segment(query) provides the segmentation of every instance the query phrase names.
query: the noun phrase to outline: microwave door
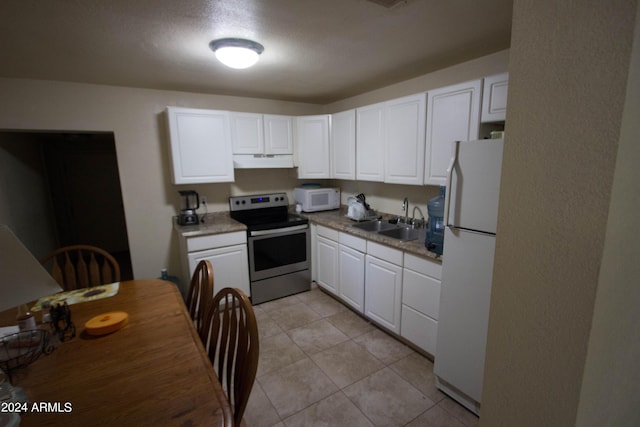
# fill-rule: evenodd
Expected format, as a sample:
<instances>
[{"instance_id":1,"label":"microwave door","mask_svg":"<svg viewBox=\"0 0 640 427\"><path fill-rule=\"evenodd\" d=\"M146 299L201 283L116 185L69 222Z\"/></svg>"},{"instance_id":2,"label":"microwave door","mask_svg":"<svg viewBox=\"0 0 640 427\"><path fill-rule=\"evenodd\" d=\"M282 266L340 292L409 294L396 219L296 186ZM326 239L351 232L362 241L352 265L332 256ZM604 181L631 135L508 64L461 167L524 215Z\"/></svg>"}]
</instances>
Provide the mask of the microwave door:
<instances>
[{"instance_id":1,"label":"microwave door","mask_svg":"<svg viewBox=\"0 0 640 427\"><path fill-rule=\"evenodd\" d=\"M318 208L324 208L329 207L329 193L325 191L321 192L316 192L312 193L310 197L311 201L311 207L315 209Z\"/></svg>"}]
</instances>

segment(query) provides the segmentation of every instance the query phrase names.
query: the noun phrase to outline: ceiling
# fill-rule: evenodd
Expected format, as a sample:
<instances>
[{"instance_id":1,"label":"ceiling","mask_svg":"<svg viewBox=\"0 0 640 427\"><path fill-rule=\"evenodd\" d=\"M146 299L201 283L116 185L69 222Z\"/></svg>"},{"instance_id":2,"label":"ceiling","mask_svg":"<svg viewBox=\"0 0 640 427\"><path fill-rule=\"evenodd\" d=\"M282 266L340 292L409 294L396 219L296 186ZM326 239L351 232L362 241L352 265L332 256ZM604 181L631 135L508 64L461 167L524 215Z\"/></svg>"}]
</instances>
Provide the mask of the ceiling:
<instances>
[{"instance_id":1,"label":"ceiling","mask_svg":"<svg viewBox=\"0 0 640 427\"><path fill-rule=\"evenodd\" d=\"M1 0L0 5L0 77L55 80L214 94L222 94L325 104L379 88L449 66L508 48L510 43L512 0L403 0L389 8L377 3L390 3L386 0L206 0ZM225 37L248 38L263 44L265 49L257 65L247 70L233 70L217 62L208 45L211 40Z\"/></svg>"}]
</instances>

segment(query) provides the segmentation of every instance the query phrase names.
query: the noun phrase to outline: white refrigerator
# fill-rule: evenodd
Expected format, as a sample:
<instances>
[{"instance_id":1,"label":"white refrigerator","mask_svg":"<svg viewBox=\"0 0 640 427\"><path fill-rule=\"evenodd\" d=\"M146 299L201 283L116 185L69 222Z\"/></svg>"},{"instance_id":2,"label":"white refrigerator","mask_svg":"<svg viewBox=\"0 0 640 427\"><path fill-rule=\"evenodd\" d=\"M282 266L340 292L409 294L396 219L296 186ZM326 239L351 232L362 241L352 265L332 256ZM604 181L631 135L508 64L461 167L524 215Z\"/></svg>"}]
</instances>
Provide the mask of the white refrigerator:
<instances>
[{"instance_id":1,"label":"white refrigerator","mask_svg":"<svg viewBox=\"0 0 640 427\"><path fill-rule=\"evenodd\" d=\"M437 340L434 369L437 386L444 392L475 413L479 415L482 387L492 278L503 145L503 139L487 139L474 141L454 142L451 162L448 169L447 190L445 201L445 232L443 252L443 265Z\"/></svg>"}]
</instances>

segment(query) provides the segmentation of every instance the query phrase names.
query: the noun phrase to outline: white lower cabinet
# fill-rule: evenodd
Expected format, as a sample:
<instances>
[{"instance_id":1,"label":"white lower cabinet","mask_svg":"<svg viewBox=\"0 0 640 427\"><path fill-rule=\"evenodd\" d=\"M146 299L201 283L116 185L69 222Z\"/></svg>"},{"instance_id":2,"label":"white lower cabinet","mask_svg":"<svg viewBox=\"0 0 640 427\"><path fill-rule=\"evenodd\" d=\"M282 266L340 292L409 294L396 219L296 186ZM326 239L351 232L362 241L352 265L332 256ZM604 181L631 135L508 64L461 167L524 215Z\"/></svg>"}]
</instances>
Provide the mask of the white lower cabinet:
<instances>
[{"instance_id":1,"label":"white lower cabinet","mask_svg":"<svg viewBox=\"0 0 640 427\"><path fill-rule=\"evenodd\" d=\"M365 278L365 315L394 333L400 334L402 279L402 251L391 248L372 242L368 242L367 247Z\"/></svg>"},{"instance_id":2,"label":"white lower cabinet","mask_svg":"<svg viewBox=\"0 0 640 427\"><path fill-rule=\"evenodd\" d=\"M429 353L435 355L441 282L440 282L442 266L437 262L417 257L410 254L404 254L404 261L402 297L402 325L400 335Z\"/></svg>"},{"instance_id":3,"label":"white lower cabinet","mask_svg":"<svg viewBox=\"0 0 640 427\"><path fill-rule=\"evenodd\" d=\"M316 283L325 290L337 296L339 293L338 270L338 265L339 261L338 256L339 252L338 235L338 231L321 226L317 226L316 230L315 249L315 254L314 258L317 262L316 277Z\"/></svg>"},{"instance_id":4,"label":"white lower cabinet","mask_svg":"<svg viewBox=\"0 0 640 427\"><path fill-rule=\"evenodd\" d=\"M421 257L324 226L312 224L313 260L312 269L317 285L335 296L346 305L388 330L402 337L424 351L435 355L439 309L442 265L439 261Z\"/></svg>"},{"instance_id":5,"label":"white lower cabinet","mask_svg":"<svg viewBox=\"0 0 640 427\"><path fill-rule=\"evenodd\" d=\"M339 236L339 297L347 304L360 313L364 313L365 283L365 262L366 240L341 232Z\"/></svg>"},{"instance_id":6,"label":"white lower cabinet","mask_svg":"<svg viewBox=\"0 0 640 427\"><path fill-rule=\"evenodd\" d=\"M366 240L324 226L318 225L312 228L315 229L315 237L311 237L314 242L313 259L317 266L311 268L314 272L317 285L329 292L360 313L364 313L364 296L365 262Z\"/></svg>"},{"instance_id":7,"label":"white lower cabinet","mask_svg":"<svg viewBox=\"0 0 640 427\"><path fill-rule=\"evenodd\" d=\"M239 288L250 296L246 231L182 238L183 251L186 255L186 265L189 280L187 281L185 291L189 286L190 280L197 265L202 260L210 260L214 273L214 284L213 295L225 287Z\"/></svg>"}]
</instances>

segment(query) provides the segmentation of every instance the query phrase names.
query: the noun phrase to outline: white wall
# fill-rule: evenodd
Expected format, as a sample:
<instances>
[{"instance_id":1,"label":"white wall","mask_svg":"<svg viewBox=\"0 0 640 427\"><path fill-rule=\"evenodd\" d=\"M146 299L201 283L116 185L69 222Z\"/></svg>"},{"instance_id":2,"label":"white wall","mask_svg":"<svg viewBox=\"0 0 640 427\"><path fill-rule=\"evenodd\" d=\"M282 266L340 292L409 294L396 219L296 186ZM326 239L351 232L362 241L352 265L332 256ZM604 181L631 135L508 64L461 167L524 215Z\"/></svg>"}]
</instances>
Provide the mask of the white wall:
<instances>
[{"instance_id":1,"label":"white wall","mask_svg":"<svg viewBox=\"0 0 640 427\"><path fill-rule=\"evenodd\" d=\"M326 113L334 113L396 98L468 81L496 74L504 73L508 69L509 57L509 49L507 49L453 66L417 77L412 79L329 104L324 107Z\"/></svg>"},{"instance_id":2,"label":"white wall","mask_svg":"<svg viewBox=\"0 0 640 427\"><path fill-rule=\"evenodd\" d=\"M621 421L594 425L638 425L638 359L628 360L627 349L638 355L637 286L638 244L627 245L618 233L629 233L635 238L638 225L618 231L637 216L637 160L638 124L631 126L624 142L620 140L623 113L631 113L634 121L638 120L637 109L625 110L630 55L637 10L636 1L597 2L582 0L567 2L514 1L510 63L509 93L495 259L480 426L569 426L590 424L589 415L605 411L603 418ZM594 398L585 399L584 416L577 420L584 378L591 383L584 391L590 394L600 387ZM604 293L602 312L621 311L609 319L594 315L597 293ZM586 377L587 354L606 359ZM608 288L623 292L634 286L634 292L616 297L606 296ZM614 177L629 177L635 184L614 185ZM592 374L615 374L611 381L594 380ZM631 167L615 160L630 153ZM608 218L623 220L607 231ZM621 334L619 338L605 338L605 334ZM614 261L606 253L622 257ZM625 297L634 302L620 303ZM625 339L634 341L625 346ZM636 171L627 175L635 165Z\"/></svg>"},{"instance_id":3,"label":"white wall","mask_svg":"<svg viewBox=\"0 0 640 427\"><path fill-rule=\"evenodd\" d=\"M634 45L616 165L600 275L583 379L576 425L581 426L640 426L640 327L640 266L638 262L640 251L640 223L637 218L640 208L640 149L639 139L640 131L640 21L640 3L636 17Z\"/></svg>"},{"instance_id":4,"label":"white wall","mask_svg":"<svg viewBox=\"0 0 640 427\"><path fill-rule=\"evenodd\" d=\"M170 271L179 271L178 245L172 230L171 219L179 205L178 187L170 183L168 142L164 109L169 105L282 114L313 114L319 112L320 107L313 105L256 99L82 84L11 79L0 79L0 129L41 130L108 131L114 132L130 247L135 277L157 277L161 268L168 267ZM226 199L232 191L239 191L243 189L227 185L193 186L211 199L211 209L226 209ZM276 186L289 188L293 186L286 172L270 172L266 181ZM262 174L241 173L237 174L239 186L248 185L247 180L263 182Z\"/></svg>"}]
</instances>

